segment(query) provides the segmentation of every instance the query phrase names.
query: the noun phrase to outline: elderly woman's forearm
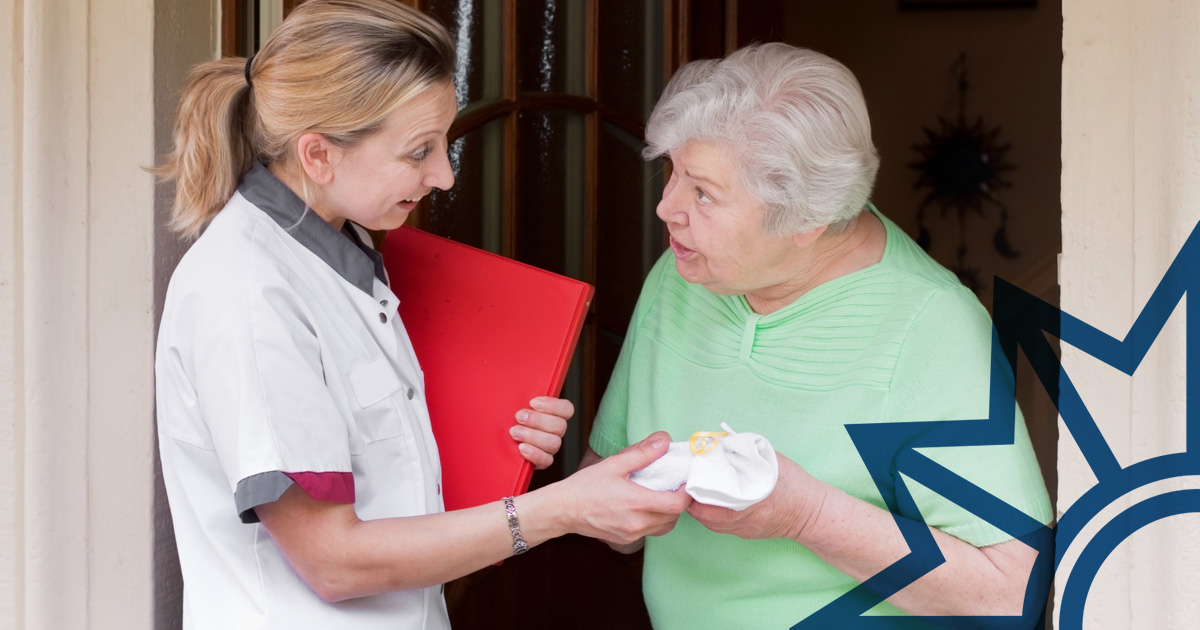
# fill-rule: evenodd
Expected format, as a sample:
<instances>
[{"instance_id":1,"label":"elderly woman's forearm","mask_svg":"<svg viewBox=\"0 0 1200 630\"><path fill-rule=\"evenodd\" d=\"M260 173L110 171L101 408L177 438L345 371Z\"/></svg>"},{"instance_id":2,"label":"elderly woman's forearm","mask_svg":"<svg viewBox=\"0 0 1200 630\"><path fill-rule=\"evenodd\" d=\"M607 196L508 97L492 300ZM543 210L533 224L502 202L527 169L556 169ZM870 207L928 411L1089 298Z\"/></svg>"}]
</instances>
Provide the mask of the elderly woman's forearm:
<instances>
[{"instance_id":1,"label":"elderly woman's forearm","mask_svg":"<svg viewBox=\"0 0 1200 630\"><path fill-rule=\"evenodd\" d=\"M1019 541L1013 540L981 549L934 528L930 529L946 561L887 600L913 615L1019 615L1022 611L1026 586L1037 552ZM908 554L910 550L890 513L829 486L824 498L814 512L797 525L800 529L794 538L833 566L861 583Z\"/></svg>"}]
</instances>

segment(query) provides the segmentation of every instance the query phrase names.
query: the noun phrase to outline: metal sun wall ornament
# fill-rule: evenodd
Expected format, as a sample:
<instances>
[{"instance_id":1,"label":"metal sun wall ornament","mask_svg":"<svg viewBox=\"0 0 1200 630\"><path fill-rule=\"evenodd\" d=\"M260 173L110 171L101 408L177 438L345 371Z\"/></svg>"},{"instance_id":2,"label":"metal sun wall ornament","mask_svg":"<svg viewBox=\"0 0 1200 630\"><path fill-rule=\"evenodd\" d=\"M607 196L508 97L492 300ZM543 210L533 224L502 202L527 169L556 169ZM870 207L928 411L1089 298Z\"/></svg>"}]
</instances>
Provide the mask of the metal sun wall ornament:
<instances>
[{"instance_id":1,"label":"metal sun wall ornament","mask_svg":"<svg viewBox=\"0 0 1200 630\"><path fill-rule=\"evenodd\" d=\"M928 252L932 239L926 224L926 209L935 205L939 206L942 219L952 210L958 215L959 239L955 262L950 267L967 287L978 293L983 287L980 268L967 265L966 223L969 212L984 217L987 205L1000 210L1000 224L993 237L993 245L998 253L1007 258L1017 258L1020 254L1009 243L1007 232L1008 210L996 195L997 190L1012 187L1003 175L1016 167L1005 160L1011 144L998 142L1002 127L988 127L979 116L974 123L967 123L966 108L968 87L966 57L963 53L952 68L958 84L958 116L953 122L939 115L938 130L923 126L926 142L912 146L920 155L920 160L908 164L920 174L913 188L929 190L918 207L917 218L919 231L916 241Z\"/></svg>"}]
</instances>

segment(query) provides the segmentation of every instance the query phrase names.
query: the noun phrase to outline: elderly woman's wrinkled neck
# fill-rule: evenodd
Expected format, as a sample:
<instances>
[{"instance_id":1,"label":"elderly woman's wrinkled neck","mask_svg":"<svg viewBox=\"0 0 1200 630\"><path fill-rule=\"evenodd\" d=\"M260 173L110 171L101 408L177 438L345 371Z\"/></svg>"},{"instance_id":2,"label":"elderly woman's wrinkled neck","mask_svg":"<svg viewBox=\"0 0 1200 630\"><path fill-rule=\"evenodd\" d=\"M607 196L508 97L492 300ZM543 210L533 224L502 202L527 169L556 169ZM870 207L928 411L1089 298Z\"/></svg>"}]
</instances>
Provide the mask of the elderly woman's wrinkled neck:
<instances>
[{"instance_id":1,"label":"elderly woman's wrinkled neck","mask_svg":"<svg viewBox=\"0 0 1200 630\"><path fill-rule=\"evenodd\" d=\"M792 239L795 245L794 256L789 257L790 277L783 282L745 293L745 300L755 313L765 315L783 308L818 286L874 265L881 261L886 243L886 228L873 213L865 209L848 225L834 234L822 227L811 233L794 235Z\"/></svg>"}]
</instances>

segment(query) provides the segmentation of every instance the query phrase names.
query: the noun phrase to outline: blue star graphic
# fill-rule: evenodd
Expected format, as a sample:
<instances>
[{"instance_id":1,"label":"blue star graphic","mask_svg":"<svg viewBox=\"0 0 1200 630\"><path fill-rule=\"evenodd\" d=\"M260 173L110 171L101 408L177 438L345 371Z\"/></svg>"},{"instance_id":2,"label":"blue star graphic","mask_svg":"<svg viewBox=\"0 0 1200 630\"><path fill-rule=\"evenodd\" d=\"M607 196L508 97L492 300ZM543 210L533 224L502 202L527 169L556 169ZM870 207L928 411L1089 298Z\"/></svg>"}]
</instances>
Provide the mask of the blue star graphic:
<instances>
[{"instance_id":1,"label":"blue star graphic","mask_svg":"<svg viewBox=\"0 0 1200 630\"><path fill-rule=\"evenodd\" d=\"M1200 228L1197 224L1123 340L1115 338L997 277L995 286L989 415L988 419L849 425L845 426L911 551L904 557L792 627L796 630L819 628L1028 628L1044 626L1044 611L1050 582L1064 555L1086 525L1108 505L1133 490L1169 478L1200 474L1200 377L1186 371L1186 442L1184 452L1158 456L1122 468L1046 337L1046 333L1128 375L1133 375L1183 297L1200 282ZM1027 585L1022 614L1013 616L863 617L865 612L945 562L900 473L920 483L1039 552ZM1015 379L1018 351L1023 351L1098 481L1061 518L1056 528L1048 527L917 452L918 448L1013 444L1016 418ZM1062 630L1081 629L1087 595L1104 560L1135 531L1155 521L1175 515L1200 512L1200 490L1177 490L1143 500L1120 513L1086 542L1062 592L1059 624ZM1200 307L1186 311L1187 361L1200 354Z\"/></svg>"}]
</instances>

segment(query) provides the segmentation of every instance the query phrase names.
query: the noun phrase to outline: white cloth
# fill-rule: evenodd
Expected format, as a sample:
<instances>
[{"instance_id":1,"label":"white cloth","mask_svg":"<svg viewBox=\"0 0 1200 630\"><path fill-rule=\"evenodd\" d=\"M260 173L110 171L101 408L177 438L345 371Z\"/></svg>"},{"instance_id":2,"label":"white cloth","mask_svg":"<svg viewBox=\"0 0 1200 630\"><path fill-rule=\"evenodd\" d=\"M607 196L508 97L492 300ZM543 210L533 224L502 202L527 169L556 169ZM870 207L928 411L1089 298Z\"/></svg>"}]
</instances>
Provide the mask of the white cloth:
<instances>
[{"instance_id":1,"label":"white cloth","mask_svg":"<svg viewBox=\"0 0 1200 630\"><path fill-rule=\"evenodd\" d=\"M646 467L632 474L629 479L652 490L673 491L682 486L698 502L741 511L766 498L774 488L778 477L778 461L773 448L765 437L751 432L735 433L717 438L715 446L702 454L693 453L689 441L672 442L664 455Z\"/></svg>"},{"instance_id":2,"label":"white cloth","mask_svg":"<svg viewBox=\"0 0 1200 630\"><path fill-rule=\"evenodd\" d=\"M450 628L440 587L385 593L338 603L325 603L303 582L259 523L241 523L235 496L258 480L287 473L351 473L354 481L355 511L363 519L441 512L440 466L425 404L421 374L390 289L369 271L358 287L285 229L265 209L236 193L180 263L169 285L159 336L156 362L159 436L162 464L184 579L184 629L372 628L442 630Z\"/></svg>"}]
</instances>

